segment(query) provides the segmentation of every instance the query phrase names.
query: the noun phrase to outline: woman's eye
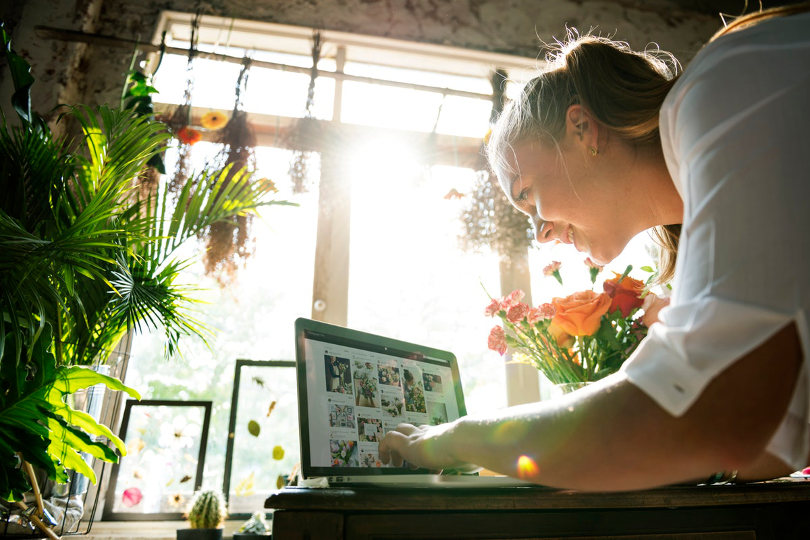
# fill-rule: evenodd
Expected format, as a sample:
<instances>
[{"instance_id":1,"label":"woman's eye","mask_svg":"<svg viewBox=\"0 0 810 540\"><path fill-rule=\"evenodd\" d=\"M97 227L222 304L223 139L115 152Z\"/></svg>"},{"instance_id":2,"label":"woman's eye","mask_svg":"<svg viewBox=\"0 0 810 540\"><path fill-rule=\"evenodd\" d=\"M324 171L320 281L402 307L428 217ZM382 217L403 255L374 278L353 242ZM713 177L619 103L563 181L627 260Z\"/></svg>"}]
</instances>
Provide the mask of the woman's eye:
<instances>
[{"instance_id":1,"label":"woman's eye","mask_svg":"<svg viewBox=\"0 0 810 540\"><path fill-rule=\"evenodd\" d=\"M516 202L522 202L527 200L528 196L528 191L529 190L525 189L519 193L517 199L516 197Z\"/></svg>"}]
</instances>

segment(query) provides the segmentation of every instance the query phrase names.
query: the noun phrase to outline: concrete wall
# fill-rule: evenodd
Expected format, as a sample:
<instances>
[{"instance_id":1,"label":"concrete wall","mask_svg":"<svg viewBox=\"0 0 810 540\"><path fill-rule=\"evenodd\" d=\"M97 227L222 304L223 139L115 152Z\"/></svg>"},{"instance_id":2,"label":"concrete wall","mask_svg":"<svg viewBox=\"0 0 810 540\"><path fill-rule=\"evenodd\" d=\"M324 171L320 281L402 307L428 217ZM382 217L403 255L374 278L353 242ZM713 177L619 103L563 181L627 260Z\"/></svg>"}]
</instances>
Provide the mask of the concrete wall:
<instances>
[{"instance_id":1,"label":"concrete wall","mask_svg":"<svg viewBox=\"0 0 810 540\"><path fill-rule=\"evenodd\" d=\"M613 35L640 49L654 41L686 63L720 24L720 18L704 9L681 7L695 3L660 0L417 0L210 0L202 4L208 14L336 30L531 56L538 55L540 42L564 35L566 25L586 31L594 26L601 34ZM13 47L30 61L37 81L33 92L34 108L43 114L58 103L113 103L117 101L132 54L131 50L70 43L37 37L33 27L43 25L143 40L151 39L160 12L165 9L194 12L198 0L7 0L0 13L13 33ZM0 104L7 112L10 83L4 68L0 74Z\"/></svg>"}]
</instances>

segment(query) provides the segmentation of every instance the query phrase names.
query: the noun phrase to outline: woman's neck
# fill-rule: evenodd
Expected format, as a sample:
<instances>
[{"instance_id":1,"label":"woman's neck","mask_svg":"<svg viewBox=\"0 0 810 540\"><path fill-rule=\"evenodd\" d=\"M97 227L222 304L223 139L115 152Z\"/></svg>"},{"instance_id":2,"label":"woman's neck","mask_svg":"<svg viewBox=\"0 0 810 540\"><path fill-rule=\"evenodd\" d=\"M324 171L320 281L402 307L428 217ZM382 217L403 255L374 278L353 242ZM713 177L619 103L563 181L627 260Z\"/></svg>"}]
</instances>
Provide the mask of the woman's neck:
<instances>
[{"instance_id":1,"label":"woman's neck","mask_svg":"<svg viewBox=\"0 0 810 540\"><path fill-rule=\"evenodd\" d=\"M635 188L638 217L644 230L661 225L680 224L683 220L683 200L676 188L667 166L659 143L654 146L643 149L636 149L633 162L626 170L629 171L628 179Z\"/></svg>"}]
</instances>

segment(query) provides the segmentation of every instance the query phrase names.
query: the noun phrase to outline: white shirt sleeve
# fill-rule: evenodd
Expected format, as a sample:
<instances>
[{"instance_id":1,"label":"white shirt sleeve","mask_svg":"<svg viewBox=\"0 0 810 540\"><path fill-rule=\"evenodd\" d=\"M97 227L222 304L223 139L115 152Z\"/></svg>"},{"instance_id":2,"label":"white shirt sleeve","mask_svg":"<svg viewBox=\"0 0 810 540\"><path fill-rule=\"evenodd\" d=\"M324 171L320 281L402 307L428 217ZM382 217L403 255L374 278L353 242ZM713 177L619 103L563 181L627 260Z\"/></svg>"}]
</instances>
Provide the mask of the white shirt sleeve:
<instances>
[{"instance_id":1,"label":"white shirt sleeve","mask_svg":"<svg viewBox=\"0 0 810 540\"><path fill-rule=\"evenodd\" d=\"M810 349L810 330L807 323L810 310L810 101L810 13L762 22L757 26L724 37L704 47L668 95L661 112L661 138L667 165L684 202L684 216L671 305L660 312L660 320L622 368L628 379L673 415L683 415L714 377L792 321L797 325L805 357ZM810 446L810 401L805 361L786 416L768 449L796 468L804 467Z\"/></svg>"}]
</instances>

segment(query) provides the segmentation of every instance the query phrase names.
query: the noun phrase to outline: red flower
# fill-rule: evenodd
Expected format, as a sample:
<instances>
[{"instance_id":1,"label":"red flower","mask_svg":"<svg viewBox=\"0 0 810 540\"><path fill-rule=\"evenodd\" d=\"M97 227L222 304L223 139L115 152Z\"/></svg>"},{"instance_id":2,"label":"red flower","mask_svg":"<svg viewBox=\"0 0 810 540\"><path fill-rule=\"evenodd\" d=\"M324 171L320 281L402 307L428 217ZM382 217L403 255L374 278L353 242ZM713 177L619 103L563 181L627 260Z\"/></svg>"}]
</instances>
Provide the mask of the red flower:
<instances>
[{"instance_id":1,"label":"red flower","mask_svg":"<svg viewBox=\"0 0 810 540\"><path fill-rule=\"evenodd\" d=\"M603 286L604 290L612 299L608 311L611 313L618 309L621 311L623 317L628 317L634 309L641 307L643 300L640 296L644 291L645 286L643 281L626 276L622 280L620 274L614 272L615 277L604 282Z\"/></svg>"},{"instance_id":2,"label":"red flower","mask_svg":"<svg viewBox=\"0 0 810 540\"><path fill-rule=\"evenodd\" d=\"M184 144L192 145L198 142L202 139L202 135L199 131L194 129L187 126L183 126L176 133L178 140Z\"/></svg>"},{"instance_id":3,"label":"red flower","mask_svg":"<svg viewBox=\"0 0 810 540\"><path fill-rule=\"evenodd\" d=\"M529 306L524 303L518 303L510 308L507 312L507 320L513 323L517 323L521 321L525 317L529 310Z\"/></svg>"},{"instance_id":4,"label":"red flower","mask_svg":"<svg viewBox=\"0 0 810 540\"><path fill-rule=\"evenodd\" d=\"M494 326L490 332L488 339L488 348L498 352L502 355L506 353L507 347L504 329L500 326Z\"/></svg>"},{"instance_id":5,"label":"red flower","mask_svg":"<svg viewBox=\"0 0 810 540\"><path fill-rule=\"evenodd\" d=\"M496 299L492 299L491 303L485 308L485 314L491 317L495 315L502 309L500 300Z\"/></svg>"}]
</instances>

